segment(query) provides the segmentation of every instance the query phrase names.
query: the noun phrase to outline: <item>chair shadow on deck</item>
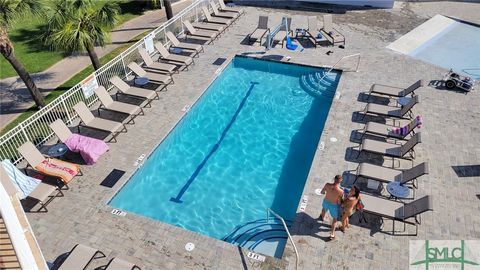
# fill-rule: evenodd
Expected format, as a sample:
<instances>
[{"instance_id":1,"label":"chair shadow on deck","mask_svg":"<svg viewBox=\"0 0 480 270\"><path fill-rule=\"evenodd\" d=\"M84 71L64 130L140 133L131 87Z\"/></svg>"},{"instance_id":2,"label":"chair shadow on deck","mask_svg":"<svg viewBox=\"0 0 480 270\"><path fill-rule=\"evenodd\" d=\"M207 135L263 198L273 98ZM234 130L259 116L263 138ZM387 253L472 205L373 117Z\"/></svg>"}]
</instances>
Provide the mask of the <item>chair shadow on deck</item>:
<instances>
[{"instance_id":1,"label":"chair shadow on deck","mask_svg":"<svg viewBox=\"0 0 480 270\"><path fill-rule=\"evenodd\" d=\"M453 171L454 170L458 177L476 177L480 176L480 165L465 165L461 166L452 166Z\"/></svg>"}]
</instances>

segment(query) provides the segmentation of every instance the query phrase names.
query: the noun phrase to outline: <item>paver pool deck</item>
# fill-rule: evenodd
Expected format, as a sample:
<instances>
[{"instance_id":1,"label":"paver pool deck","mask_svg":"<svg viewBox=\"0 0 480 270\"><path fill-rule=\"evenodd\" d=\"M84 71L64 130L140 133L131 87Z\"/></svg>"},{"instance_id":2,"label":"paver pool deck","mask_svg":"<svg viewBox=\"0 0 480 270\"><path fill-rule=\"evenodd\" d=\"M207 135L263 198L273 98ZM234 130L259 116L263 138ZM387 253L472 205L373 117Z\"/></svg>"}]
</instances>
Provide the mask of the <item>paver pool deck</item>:
<instances>
[{"instance_id":1,"label":"paver pool deck","mask_svg":"<svg viewBox=\"0 0 480 270\"><path fill-rule=\"evenodd\" d=\"M430 162L430 173L419 180L416 198L427 194L433 196L434 211L423 214L418 236L392 236L379 230L380 219L367 215L368 225L357 223L353 217L352 224L345 234L338 231L336 240L328 241L329 223L317 221L323 197L315 194L315 189L320 188L336 174L344 174L346 182L351 181L348 171L355 169L359 162L367 160L380 164L383 160L366 154L361 160L355 159L355 130L362 128L364 123L357 112L365 107L363 92L368 91L373 83L406 86L419 79L435 84L446 70L388 50L387 45L434 15L429 9L433 3L410 3L398 2L393 10L350 11L345 14L333 14L334 25L347 37L346 49L329 47L307 48L302 53L288 51L277 46L266 54L259 54L264 48L241 44L245 36L255 28L259 15L268 14L271 27L286 15L292 16L292 28L307 26L307 16L314 15L321 19L321 13L247 7L247 13L213 45L208 45L191 70L176 75L174 84L145 110L145 116L137 117L135 125L129 125L128 133L119 135L118 142L109 144L110 150L95 166L83 166L84 175L73 180L64 197L55 199L49 206L49 212L44 214L29 213L28 217L46 259L51 263L79 242L100 249L110 258L121 257L138 264L143 269L295 269L295 254L288 243L282 260L268 257L263 264L247 258L248 251L233 245L167 224L130 213L123 217L111 215L112 208L106 204L135 171L134 163L140 155L150 153L184 115L182 108L195 102L212 81L219 66L211 64L218 58L229 58L236 54L291 56L290 62L318 65L332 65L343 56L361 52L359 72L344 72L337 89L341 97L334 100L321 138L324 147L317 150L302 196L309 196L305 212L298 211L291 231L300 255L299 269L408 269L408 241L428 239L480 239L480 200L474 195L480 193L480 180L478 166L455 173L452 166L480 165L480 149L478 135L480 131L480 94L478 90L467 94L445 90L440 87L426 86L416 91L422 102L414 107L414 114L423 115L422 143L416 146L416 164L425 161ZM438 12L468 20L478 19L480 4L440 2L434 5ZM112 189L98 185L114 169L125 170L125 174ZM354 68L356 61L352 58L338 66L346 70ZM188 253L184 247L187 242L195 243L195 249ZM106 264L107 259L95 260L91 268ZM391 223L387 220L383 226L385 232L391 228ZM325 53L330 50L334 51L330 56Z\"/></svg>"}]
</instances>

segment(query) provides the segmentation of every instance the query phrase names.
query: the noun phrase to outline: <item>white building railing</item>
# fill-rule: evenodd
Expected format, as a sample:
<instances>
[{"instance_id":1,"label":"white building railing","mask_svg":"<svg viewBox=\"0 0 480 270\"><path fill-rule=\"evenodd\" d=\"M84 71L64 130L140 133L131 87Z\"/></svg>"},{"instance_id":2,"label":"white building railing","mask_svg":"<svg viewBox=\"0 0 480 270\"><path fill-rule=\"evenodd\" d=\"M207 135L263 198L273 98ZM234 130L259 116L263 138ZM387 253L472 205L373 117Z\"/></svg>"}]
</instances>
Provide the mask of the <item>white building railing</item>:
<instances>
[{"instance_id":1,"label":"white building railing","mask_svg":"<svg viewBox=\"0 0 480 270\"><path fill-rule=\"evenodd\" d=\"M83 95L82 85L83 81L74 86L28 118L0 137L0 160L9 159L15 164L19 163L23 159L17 151L18 147L27 141L31 141L37 146L41 146L53 136L53 132L48 125L57 119L62 119L67 125L71 125L78 117L72 106L83 100L90 107L95 106L99 98L94 94L87 98ZM172 18L148 34L143 38L87 77L88 79L92 74L96 77L98 84L103 86L110 91L114 88L108 80L115 75L125 79L131 72L126 66L133 61L139 63L143 62L138 52L138 48L145 48L145 39L149 36L153 36L154 41L160 41L166 46L171 44L167 41L165 33L169 31L177 35L184 34L183 23L184 20L197 21L204 18L201 7L204 6L211 10L208 0L195 0L192 4L177 14Z\"/></svg>"}]
</instances>

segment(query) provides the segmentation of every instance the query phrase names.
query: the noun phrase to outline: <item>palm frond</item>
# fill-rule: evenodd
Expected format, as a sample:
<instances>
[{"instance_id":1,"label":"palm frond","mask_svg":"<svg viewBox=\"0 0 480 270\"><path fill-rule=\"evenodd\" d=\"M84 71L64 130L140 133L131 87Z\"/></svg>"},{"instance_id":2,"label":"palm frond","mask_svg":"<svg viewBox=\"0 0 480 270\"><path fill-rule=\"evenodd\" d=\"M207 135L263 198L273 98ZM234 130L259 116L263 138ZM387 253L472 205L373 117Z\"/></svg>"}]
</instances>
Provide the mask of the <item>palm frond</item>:
<instances>
[{"instance_id":1,"label":"palm frond","mask_svg":"<svg viewBox=\"0 0 480 270\"><path fill-rule=\"evenodd\" d=\"M118 15L120 10L118 4L114 2L107 2L97 10L93 15L93 20L106 27L110 28L114 26L118 20Z\"/></svg>"},{"instance_id":2,"label":"palm frond","mask_svg":"<svg viewBox=\"0 0 480 270\"><path fill-rule=\"evenodd\" d=\"M0 24L5 28L10 25L16 20L20 18L30 14L37 15L42 13L43 9L43 3L39 0L0 0L0 17L1 19Z\"/></svg>"},{"instance_id":3,"label":"palm frond","mask_svg":"<svg viewBox=\"0 0 480 270\"><path fill-rule=\"evenodd\" d=\"M109 2L99 5L89 0L53 0L48 13L46 32L42 36L43 42L51 48L55 50L63 50L72 52L77 51L83 52L95 45L104 46L109 40L109 30L117 21L119 9L117 4Z\"/></svg>"}]
</instances>

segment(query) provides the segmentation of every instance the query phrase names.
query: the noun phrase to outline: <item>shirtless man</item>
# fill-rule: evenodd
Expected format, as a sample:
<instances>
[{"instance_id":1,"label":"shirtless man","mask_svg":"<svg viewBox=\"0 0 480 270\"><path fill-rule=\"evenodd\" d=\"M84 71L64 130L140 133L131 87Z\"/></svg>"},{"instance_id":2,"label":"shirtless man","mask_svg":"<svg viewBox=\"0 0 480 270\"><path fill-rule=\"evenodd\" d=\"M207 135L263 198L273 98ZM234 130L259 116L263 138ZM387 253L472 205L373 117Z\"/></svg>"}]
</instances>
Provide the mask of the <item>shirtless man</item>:
<instances>
[{"instance_id":1,"label":"shirtless man","mask_svg":"<svg viewBox=\"0 0 480 270\"><path fill-rule=\"evenodd\" d=\"M321 194L326 194L322 204L322 211L319 218L323 222L325 215L328 210L333 219L331 227L330 239L334 239L335 235L336 223L340 213L340 206L342 201L343 195L343 191L340 187L340 183L342 182L342 178L339 174L334 177L334 183L326 183L321 192Z\"/></svg>"}]
</instances>

